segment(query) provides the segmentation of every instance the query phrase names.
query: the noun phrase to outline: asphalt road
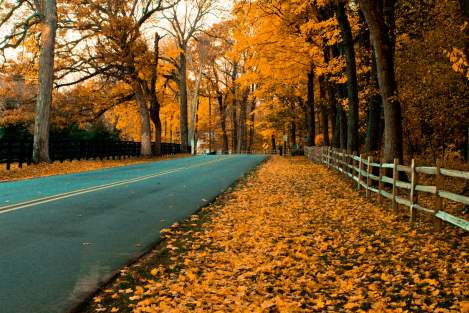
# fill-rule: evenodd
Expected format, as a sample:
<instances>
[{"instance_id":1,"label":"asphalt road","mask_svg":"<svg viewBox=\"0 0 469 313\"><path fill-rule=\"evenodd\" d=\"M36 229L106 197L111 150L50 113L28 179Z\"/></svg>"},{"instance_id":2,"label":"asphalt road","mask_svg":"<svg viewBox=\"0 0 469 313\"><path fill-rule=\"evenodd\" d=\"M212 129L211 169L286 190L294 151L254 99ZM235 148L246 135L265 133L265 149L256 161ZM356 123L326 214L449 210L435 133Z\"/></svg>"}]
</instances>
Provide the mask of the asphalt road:
<instances>
[{"instance_id":1,"label":"asphalt road","mask_svg":"<svg viewBox=\"0 0 469 313\"><path fill-rule=\"evenodd\" d=\"M70 175L55 176L0 184L0 313L44 313L67 312L130 261L148 250L157 243L161 229L183 219L211 201L234 182L261 162L264 156L204 156L128 166Z\"/></svg>"}]
</instances>

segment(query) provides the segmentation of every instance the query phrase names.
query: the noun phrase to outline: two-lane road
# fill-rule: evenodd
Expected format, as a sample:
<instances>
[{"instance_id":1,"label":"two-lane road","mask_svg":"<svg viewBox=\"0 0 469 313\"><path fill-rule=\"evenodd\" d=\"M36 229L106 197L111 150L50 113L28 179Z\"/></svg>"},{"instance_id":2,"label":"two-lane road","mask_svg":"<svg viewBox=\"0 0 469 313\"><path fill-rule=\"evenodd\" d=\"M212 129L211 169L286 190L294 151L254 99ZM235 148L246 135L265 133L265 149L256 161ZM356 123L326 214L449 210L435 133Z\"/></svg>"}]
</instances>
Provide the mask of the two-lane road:
<instances>
[{"instance_id":1,"label":"two-lane road","mask_svg":"<svg viewBox=\"0 0 469 313\"><path fill-rule=\"evenodd\" d=\"M27 180L0 184L0 313L43 313L66 312L85 298L103 282L107 280L119 269L133 259L150 249L159 239L160 230L186 217L211 201L234 182L264 160L264 156L204 156L128 166L97 171Z\"/></svg>"}]
</instances>

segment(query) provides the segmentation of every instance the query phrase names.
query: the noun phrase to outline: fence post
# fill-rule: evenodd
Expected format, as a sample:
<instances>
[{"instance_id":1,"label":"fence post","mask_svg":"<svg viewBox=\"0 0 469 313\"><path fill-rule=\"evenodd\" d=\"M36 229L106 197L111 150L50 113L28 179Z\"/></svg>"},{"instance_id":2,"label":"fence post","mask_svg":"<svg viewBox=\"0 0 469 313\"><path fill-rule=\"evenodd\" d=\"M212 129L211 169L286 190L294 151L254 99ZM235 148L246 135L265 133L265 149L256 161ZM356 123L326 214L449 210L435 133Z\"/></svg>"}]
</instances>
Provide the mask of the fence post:
<instances>
[{"instance_id":1,"label":"fence post","mask_svg":"<svg viewBox=\"0 0 469 313\"><path fill-rule=\"evenodd\" d=\"M341 153L341 150L337 149L335 154L336 158L336 169L339 173L340 172L341 166L341 160L342 156L338 154Z\"/></svg>"},{"instance_id":2,"label":"fence post","mask_svg":"<svg viewBox=\"0 0 469 313\"><path fill-rule=\"evenodd\" d=\"M410 214L409 221L411 225L415 222L416 218L416 211L414 208L414 204L417 204L418 200L418 195L416 190L416 186L418 183L418 174L416 171L415 165L415 161L416 160L412 159L411 164L411 180L410 201L411 204L410 209Z\"/></svg>"},{"instance_id":3,"label":"fence post","mask_svg":"<svg viewBox=\"0 0 469 313\"><path fill-rule=\"evenodd\" d=\"M383 166L383 165L385 162L384 158L380 163L379 166L379 174L378 195L378 203L381 204L382 204L382 195L381 193L383 189L383 185L382 178L384 176L385 172L384 172L385 170Z\"/></svg>"},{"instance_id":4,"label":"fence post","mask_svg":"<svg viewBox=\"0 0 469 313\"><path fill-rule=\"evenodd\" d=\"M336 169L339 173L340 172L341 164L341 156L339 154L341 150L337 149L335 152L336 162Z\"/></svg>"},{"instance_id":5,"label":"fence post","mask_svg":"<svg viewBox=\"0 0 469 313\"><path fill-rule=\"evenodd\" d=\"M343 175L347 175L348 174L344 174L347 173L347 168L348 168L347 166L349 161L347 157L347 150L343 149L342 152L342 160L343 158L342 167L342 173Z\"/></svg>"},{"instance_id":6,"label":"fence post","mask_svg":"<svg viewBox=\"0 0 469 313\"><path fill-rule=\"evenodd\" d=\"M399 163L398 159L394 159L393 166L393 174L392 181L393 179L392 192L392 208L394 212L397 212L398 208L398 205L396 201L397 188L396 183L397 185L398 173L399 173L397 167Z\"/></svg>"},{"instance_id":7,"label":"fence post","mask_svg":"<svg viewBox=\"0 0 469 313\"><path fill-rule=\"evenodd\" d=\"M344 148L342 151L342 174L344 174L345 175L347 168L348 163L346 151Z\"/></svg>"},{"instance_id":8,"label":"fence post","mask_svg":"<svg viewBox=\"0 0 469 313\"><path fill-rule=\"evenodd\" d=\"M362 178L361 172L362 168L362 164L363 166L362 162L363 158L362 160L362 154L359 155L358 168L358 175L357 186L357 190L360 190L361 188L361 183L360 185Z\"/></svg>"},{"instance_id":9,"label":"fence post","mask_svg":"<svg viewBox=\"0 0 469 313\"><path fill-rule=\"evenodd\" d=\"M9 170L11 169L12 155L12 142L11 140L7 140L7 159L6 170L10 171Z\"/></svg>"},{"instance_id":10,"label":"fence post","mask_svg":"<svg viewBox=\"0 0 469 313\"><path fill-rule=\"evenodd\" d=\"M366 189L366 198L369 198L370 193L370 189L369 189L371 184L370 177L370 171L372 167L371 168L372 158L371 156L368 156L367 160L368 164L367 163L367 168L366 173L367 171L366 184L367 188Z\"/></svg>"},{"instance_id":11,"label":"fence post","mask_svg":"<svg viewBox=\"0 0 469 313\"><path fill-rule=\"evenodd\" d=\"M442 161L439 159L437 159L436 166L436 176L435 183L436 187L435 200L435 214L439 212L438 211L442 210L443 202L442 204L442 199L439 194L440 190L444 189L443 188L444 183L444 179L442 175L440 170L442 166ZM435 216L434 217L434 228L436 232L442 231L441 230L442 224L440 219Z\"/></svg>"}]
</instances>

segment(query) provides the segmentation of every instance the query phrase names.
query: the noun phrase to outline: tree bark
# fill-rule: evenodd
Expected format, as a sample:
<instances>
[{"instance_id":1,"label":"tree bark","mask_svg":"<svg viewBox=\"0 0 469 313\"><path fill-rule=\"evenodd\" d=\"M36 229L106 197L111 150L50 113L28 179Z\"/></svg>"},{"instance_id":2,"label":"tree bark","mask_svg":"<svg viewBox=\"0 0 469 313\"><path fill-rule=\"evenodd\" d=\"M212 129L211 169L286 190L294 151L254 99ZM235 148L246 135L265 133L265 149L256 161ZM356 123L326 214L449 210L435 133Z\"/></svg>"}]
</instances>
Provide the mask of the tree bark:
<instances>
[{"instance_id":1,"label":"tree bark","mask_svg":"<svg viewBox=\"0 0 469 313\"><path fill-rule=\"evenodd\" d=\"M326 107L322 107L321 110L322 110L323 130L323 138L324 136L323 142L324 146L329 146L329 121L328 123L329 117L328 118L329 113L328 110Z\"/></svg>"},{"instance_id":2,"label":"tree bark","mask_svg":"<svg viewBox=\"0 0 469 313\"><path fill-rule=\"evenodd\" d=\"M469 22L469 0L459 0L461 8L462 11L465 18L466 18L466 22ZM469 119L467 122L466 147L466 162L469 167ZM465 51L466 59L469 60L469 42L465 42ZM465 192L469 194L469 180L466 181ZM467 25L465 29L465 33L469 35L469 28Z\"/></svg>"},{"instance_id":3,"label":"tree bark","mask_svg":"<svg viewBox=\"0 0 469 313\"><path fill-rule=\"evenodd\" d=\"M233 70L231 75L232 83L231 91L232 99L231 117L232 125L232 134L231 132L232 138L232 142L231 149L233 154L237 150L238 140L238 132L237 109L238 109L237 92L236 80L238 73L238 65L235 63L233 66Z\"/></svg>"},{"instance_id":4,"label":"tree bark","mask_svg":"<svg viewBox=\"0 0 469 313\"><path fill-rule=\"evenodd\" d=\"M314 95L314 65L312 64L309 72L308 73L308 84L306 110L305 109L306 115L307 137L307 142L308 146L315 146L315 105L314 100L315 102Z\"/></svg>"},{"instance_id":5,"label":"tree bark","mask_svg":"<svg viewBox=\"0 0 469 313\"><path fill-rule=\"evenodd\" d=\"M339 0L336 12L337 20L341 30L343 48L346 60L347 86L347 94L349 102L348 120L347 127L348 125L347 134L347 148L348 152L359 151L359 134L358 130L359 126L359 110L358 87L356 67L355 52L352 33L346 12L345 3Z\"/></svg>"},{"instance_id":6,"label":"tree bark","mask_svg":"<svg viewBox=\"0 0 469 313\"><path fill-rule=\"evenodd\" d=\"M324 75L322 75L319 80L320 90L320 96L323 101L321 108L322 124L323 144L324 146L328 146L330 145L329 140L329 110L328 105L326 99L330 98L330 94L328 94L328 83L325 79Z\"/></svg>"},{"instance_id":7,"label":"tree bark","mask_svg":"<svg viewBox=\"0 0 469 313\"><path fill-rule=\"evenodd\" d=\"M222 154L227 154L229 149L228 144L228 138L226 126L226 121L227 117L226 110L226 106L224 102L223 96L224 95L221 94L217 95L217 100L219 105L220 117L220 126L222 130Z\"/></svg>"},{"instance_id":8,"label":"tree bark","mask_svg":"<svg viewBox=\"0 0 469 313\"><path fill-rule=\"evenodd\" d=\"M243 96L240 103L240 111L239 118L238 131L237 148L237 152L238 154L243 153L245 153L247 149L247 124L246 126L247 118L247 103L249 94L249 90L248 90L243 93Z\"/></svg>"},{"instance_id":9,"label":"tree bark","mask_svg":"<svg viewBox=\"0 0 469 313\"><path fill-rule=\"evenodd\" d=\"M459 0L460 6L462 10L465 17L469 20L469 0ZM466 29L467 31L467 28Z\"/></svg>"},{"instance_id":10,"label":"tree bark","mask_svg":"<svg viewBox=\"0 0 469 313\"><path fill-rule=\"evenodd\" d=\"M148 112L145 98L143 90L140 82L136 80L133 85L136 100L140 119L141 133L141 156L152 156L151 137L151 133L150 120Z\"/></svg>"},{"instance_id":11,"label":"tree bark","mask_svg":"<svg viewBox=\"0 0 469 313\"><path fill-rule=\"evenodd\" d=\"M213 130L212 129L212 97L210 93L209 92L208 101L208 119L209 137L209 153L213 152L212 151Z\"/></svg>"},{"instance_id":12,"label":"tree bark","mask_svg":"<svg viewBox=\"0 0 469 313\"><path fill-rule=\"evenodd\" d=\"M197 77L196 76L195 88L193 92L191 92L190 107L190 120L189 133L189 137L192 153L192 154L196 154L197 147L196 146L196 135L197 117L199 105L199 98L200 82L202 78L202 73L201 68Z\"/></svg>"},{"instance_id":13,"label":"tree bark","mask_svg":"<svg viewBox=\"0 0 469 313\"><path fill-rule=\"evenodd\" d=\"M271 138L272 149L272 153L276 154L277 150L276 141L275 135L272 135Z\"/></svg>"},{"instance_id":14,"label":"tree bark","mask_svg":"<svg viewBox=\"0 0 469 313\"><path fill-rule=\"evenodd\" d=\"M39 81L34 130L33 157L33 162L37 163L44 162L50 162L49 149L49 139L50 121L52 98L54 74L54 60L57 25L57 9L55 0L44 0L41 13L43 16L41 22L41 43L39 65Z\"/></svg>"},{"instance_id":15,"label":"tree bark","mask_svg":"<svg viewBox=\"0 0 469 313\"><path fill-rule=\"evenodd\" d=\"M249 132L249 138L248 149L248 153L252 153L253 145L254 145L255 127L255 115L256 103L256 99L253 99L251 103L251 107L249 119L250 119Z\"/></svg>"},{"instance_id":16,"label":"tree bark","mask_svg":"<svg viewBox=\"0 0 469 313\"><path fill-rule=\"evenodd\" d=\"M154 155L161 155L161 144L162 128L160 116L160 104L157 97L156 92L156 87L158 71L159 57L159 42L161 38L156 32L154 42L154 55L152 71L151 76L151 84L150 88L151 98L151 106L150 117L154 125L155 129L155 144Z\"/></svg>"},{"instance_id":17,"label":"tree bark","mask_svg":"<svg viewBox=\"0 0 469 313\"><path fill-rule=\"evenodd\" d=\"M188 105L187 82L187 64L185 48L184 47L184 51L179 54L180 77L178 82L179 84L180 111L180 141L181 145L186 147L189 145L188 142Z\"/></svg>"},{"instance_id":18,"label":"tree bark","mask_svg":"<svg viewBox=\"0 0 469 313\"><path fill-rule=\"evenodd\" d=\"M372 94L368 100L368 108L367 131L365 147L366 152L378 151L380 148L383 128L381 119L382 113L382 102L380 94ZM377 76L376 63L374 53L372 53L371 82L371 86L377 90L379 90L379 85Z\"/></svg>"},{"instance_id":19,"label":"tree bark","mask_svg":"<svg viewBox=\"0 0 469 313\"><path fill-rule=\"evenodd\" d=\"M385 131L384 158L386 162L392 162L394 158L403 159L403 148L402 117L401 106L398 97L397 86L395 78L394 65L394 59L392 43L389 34L389 30L385 23L382 12L378 11L378 6L375 0L360 0L361 8L367 22L370 32L371 41L376 55L377 72L381 95L384 107Z\"/></svg>"},{"instance_id":20,"label":"tree bark","mask_svg":"<svg viewBox=\"0 0 469 313\"><path fill-rule=\"evenodd\" d=\"M295 147L297 143L296 136L297 138L296 133L297 129L296 125L296 121L294 120L292 120L290 126L290 148L292 149L294 145Z\"/></svg>"},{"instance_id":21,"label":"tree bark","mask_svg":"<svg viewBox=\"0 0 469 313\"><path fill-rule=\"evenodd\" d=\"M347 121L346 114L341 106L339 106L338 112L339 118L340 138L340 143L339 148L344 150L347 149L347 134L348 136L347 127Z\"/></svg>"},{"instance_id":22,"label":"tree bark","mask_svg":"<svg viewBox=\"0 0 469 313\"><path fill-rule=\"evenodd\" d=\"M339 133L338 126L339 124L337 110L337 105L334 105L331 109L331 111L332 115L330 116L331 120L332 128L332 138L331 145L336 148L340 145L338 145L339 139L338 135Z\"/></svg>"}]
</instances>

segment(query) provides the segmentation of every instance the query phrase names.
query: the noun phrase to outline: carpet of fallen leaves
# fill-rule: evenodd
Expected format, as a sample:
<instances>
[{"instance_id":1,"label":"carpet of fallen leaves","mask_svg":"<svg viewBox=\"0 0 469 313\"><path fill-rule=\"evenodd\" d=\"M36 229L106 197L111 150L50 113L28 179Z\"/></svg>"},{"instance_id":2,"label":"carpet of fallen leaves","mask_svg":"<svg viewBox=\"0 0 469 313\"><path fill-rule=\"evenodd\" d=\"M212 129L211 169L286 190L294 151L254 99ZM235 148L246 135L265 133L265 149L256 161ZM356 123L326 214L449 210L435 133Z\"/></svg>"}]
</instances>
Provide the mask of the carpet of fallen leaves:
<instances>
[{"instance_id":1,"label":"carpet of fallen leaves","mask_svg":"<svg viewBox=\"0 0 469 313\"><path fill-rule=\"evenodd\" d=\"M16 180L64 174L70 174L107 168L123 166L157 161L172 158L186 157L190 155L178 155L174 156L168 156L145 158L129 158L118 160L79 160L59 162L55 162L50 164L45 163L39 164L23 165L23 168L19 168L17 164L13 164L11 170L7 171L4 164L0 171L0 182L5 181L12 181Z\"/></svg>"},{"instance_id":2,"label":"carpet of fallen leaves","mask_svg":"<svg viewBox=\"0 0 469 313\"><path fill-rule=\"evenodd\" d=\"M447 226L445 233L435 234L426 225L413 230L398 216L367 201L352 188L349 183L323 166L311 163L303 158L285 158L275 157L263 165L257 172L203 211L203 215L194 215L184 223L164 230L165 248L157 255L124 270L113 283L94 298L91 310L101 312L359 312L469 312L469 296L468 237Z\"/></svg>"}]
</instances>

